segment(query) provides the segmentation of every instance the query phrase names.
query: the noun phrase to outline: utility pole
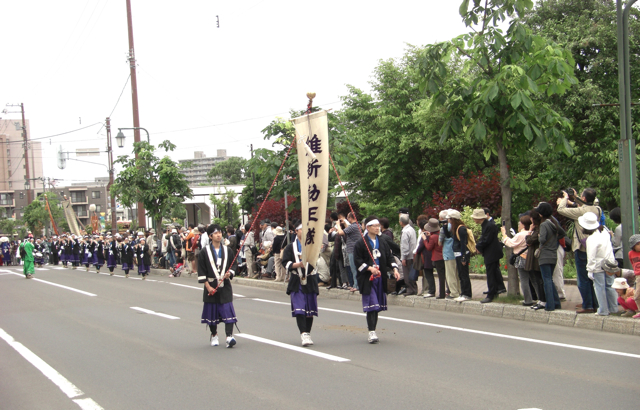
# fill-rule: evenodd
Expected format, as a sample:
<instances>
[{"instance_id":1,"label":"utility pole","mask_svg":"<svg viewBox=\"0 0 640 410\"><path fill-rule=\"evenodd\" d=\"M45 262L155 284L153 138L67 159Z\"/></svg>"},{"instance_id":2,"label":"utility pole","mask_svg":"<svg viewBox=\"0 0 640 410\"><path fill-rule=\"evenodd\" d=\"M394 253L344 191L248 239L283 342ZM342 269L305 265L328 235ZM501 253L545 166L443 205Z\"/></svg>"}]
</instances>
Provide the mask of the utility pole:
<instances>
[{"instance_id":1,"label":"utility pole","mask_svg":"<svg viewBox=\"0 0 640 410\"><path fill-rule=\"evenodd\" d=\"M638 233L638 205L636 159L636 145L632 133L631 108L630 70L629 45L629 17L631 6L638 0L631 0L627 1L623 11L622 0L617 0L617 27L620 107L620 139L618 147L618 152L620 179L620 201L622 217L623 247L623 254L627 255L629 251L629 240L630 236ZM624 258L624 268L631 268L629 258Z\"/></svg>"},{"instance_id":2,"label":"utility pole","mask_svg":"<svg viewBox=\"0 0 640 410\"><path fill-rule=\"evenodd\" d=\"M257 208L256 185L255 187L255 172L252 172L253 186L253 196L254 200L253 207L254 208L253 213L255 213L258 211ZM253 154L253 144L250 145L251 151L251 157L253 160L254 155Z\"/></svg>"},{"instance_id":3,"label":"utility pole","mask_svg":"<svg viewBox=\"0 0 640 410\"><path fill-rule=\"evenodd\" d=\"M23 136L24 152L25 168L26 170L25 179L28 180L30 179L29 154L28 156L28 139L26 125L24 109L24 105L25 104L21 103L22 124ZM30 188L27 192L27 204L31 203L31 193Z\"/></svg>"},{"instance_id":4,"label":"utility pole","mask_svg":"<svg viewBox=\"0 0 640 410\"><path fill-rule=\"evenodd\" d=\"M107 194L110 198L111 212L111 229L113 236L118 232L117 227L117 222L116 205L115 196L110 193L110 189L114 182L114 174L113 157L112 144L110 124L110 117L106 117L107 146L109 166L109 182L107 186Z\"/></svg>"},{"instance_id":5,"label":"utility pole","mask_svg":"<svg viewBox=\"0 0 640 410\"><path fill-rule=\"evenodd\" d=\"M129 57L128 57L130 68L131 79L132 99L134 134L134 142L140 142L140 126L138 100L137 87L136 64L134 45L132 22L131 4L130 0L126 0L128 30L129 52ZM137 205L137 213L138 225L146 229L146 222L144 204L140 202ZM139 157L136 153L136 159Z\"/></svg>"}]
</instances>

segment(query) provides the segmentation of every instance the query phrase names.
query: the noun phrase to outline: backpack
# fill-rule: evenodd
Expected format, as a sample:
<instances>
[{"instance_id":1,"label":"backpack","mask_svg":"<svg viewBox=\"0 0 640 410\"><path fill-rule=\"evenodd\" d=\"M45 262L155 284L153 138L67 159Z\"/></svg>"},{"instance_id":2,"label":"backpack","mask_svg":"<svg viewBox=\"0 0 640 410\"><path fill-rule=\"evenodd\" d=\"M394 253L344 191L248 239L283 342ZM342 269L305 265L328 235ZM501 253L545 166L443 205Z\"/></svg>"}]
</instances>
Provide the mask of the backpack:
<instances>
[{"instance_id":1,"label":"backpack","mask_svg":"<svg viewBox=\"0 0 640 410\"><path fill-rule=\"evenodd\" d=\"M192 252L196 250L198 247L200 236L199 234L195 234L190 240L190 248Z\"/></svg>"},{"instance_id":2,"label":"backpack","mask_svg":"<svg viewBox=\"0 0 640 410\"><path fill-rule=\"evenodd\" d=\"M469 251L471 256L477 255L478 253L476 246L476 242L471 229L470 229L465 226L467 229L468 240L467 247ZM460 238L459 235L459 231L460 227L465 225L461 225L457 228L456 232L456 236L459 242Z\"/></svg>"}]
</instances>

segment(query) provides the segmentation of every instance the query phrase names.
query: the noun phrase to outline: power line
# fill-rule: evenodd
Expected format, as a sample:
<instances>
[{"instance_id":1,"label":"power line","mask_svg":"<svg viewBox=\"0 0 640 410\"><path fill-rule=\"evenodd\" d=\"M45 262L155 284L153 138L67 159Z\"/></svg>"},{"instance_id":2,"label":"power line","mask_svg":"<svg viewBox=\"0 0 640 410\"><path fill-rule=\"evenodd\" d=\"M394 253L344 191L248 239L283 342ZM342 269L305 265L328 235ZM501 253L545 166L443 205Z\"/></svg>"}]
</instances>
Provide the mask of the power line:
<instances>
[{"instance_id":1,"label":"power line","mask_svg":"<svg viewBox=\"0 0 640 410\"><path fill-rule=\"evenodd\" d=\"M42 137L29 139L28 141L30 142L59 136L64 135L75 132L101 124L102 123L98 122L84 127L69 131L58 134ZM2 141L4 142L0 142L2 144L10 144L23 143L23 141Z\"/></svg>"},{"instance_id":2,"label":"power line","mask_svg":"<svg viewBox=\"0 0 640 410\"><path fill-rule=\"evenodd\" d=\"M123 94L130 79L131 75L132 74L129 74L126 80L122 90L116 102L116 103L109 116L110 117L112 116L119 103L120 100Z\"/></svg>"}]
</instances>

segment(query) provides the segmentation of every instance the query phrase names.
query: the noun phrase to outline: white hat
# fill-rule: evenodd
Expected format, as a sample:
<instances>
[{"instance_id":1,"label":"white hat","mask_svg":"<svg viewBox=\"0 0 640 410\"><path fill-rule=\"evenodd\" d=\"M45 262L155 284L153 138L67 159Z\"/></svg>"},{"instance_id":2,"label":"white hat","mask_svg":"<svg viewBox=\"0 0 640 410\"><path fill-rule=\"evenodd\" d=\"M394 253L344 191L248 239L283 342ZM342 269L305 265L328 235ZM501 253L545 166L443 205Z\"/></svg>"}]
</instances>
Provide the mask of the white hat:
<instances>
[{"instance_id":1,"label":"white hat","mask_svg":"<svg viewBox=\"0 0 640 410\"><path fill-rule=\"evenodd\" d=\"M588 230L592 230L597 229L600 225L598 219L598 217L592 212L588 212L578 218L579 223L584 229Z\"/></svg>"},{"instance_id":2,"label":"white hat","mask_svg":"<svg viewBox=\"0 0 640 410\"><path fill-rule=\"evenodd\" d=\"M177 233L177 231L174 227L171 231L171 233Z\"/></svg>"},{"instance_id":3,"label":"white hat","mask_svg":"<svg viewBox=\"0 0 640 410\"><path fill-rule=\"evenodd\" d=\"M140 231L140 233L139 231L137 235L139 236L143 236L144 234L144 233Z\"/></svg>"},{"instance_id":4,"label":"white hat","mask_svg":"<svg viewBox=\"0 0 640 410\"><path fill-rule=\"evenodd\" d=\"M447 218L452 219L456 219L460 220L461 219L461 215L459 211L451 209L447 213Z\"/></svg>"},{"instance_id":5,"label":"white hat","mask_svg":"<svg viewBox=\"0 0 640 410\"><path fill-rule=\"evenodd\" d=\"M614 282L611 287L614 289L625 289L629 288L629 286L625 278L616 278L615 277Z\"/></svg>"}]
</instances>

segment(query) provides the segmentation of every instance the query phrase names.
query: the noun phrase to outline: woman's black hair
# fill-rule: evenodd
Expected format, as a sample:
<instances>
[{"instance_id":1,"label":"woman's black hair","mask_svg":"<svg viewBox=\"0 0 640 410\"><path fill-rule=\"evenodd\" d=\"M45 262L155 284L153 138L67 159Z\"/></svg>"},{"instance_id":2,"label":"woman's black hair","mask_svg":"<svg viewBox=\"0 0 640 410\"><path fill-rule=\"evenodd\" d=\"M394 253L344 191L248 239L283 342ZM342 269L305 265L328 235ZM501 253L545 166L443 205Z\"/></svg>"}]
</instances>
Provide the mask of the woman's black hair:
<instances>
[{"instance_id":1,"label":"woman's black hair","mask_svg":"<svg viewBox=\"0 0 640 410\"><path fill-rule=\"evenodd\" d=\"M621 222L621 208L617 207L616 207L609 212L609 216L616 224L620 224Z\"/></svg>"}]
</instances>

